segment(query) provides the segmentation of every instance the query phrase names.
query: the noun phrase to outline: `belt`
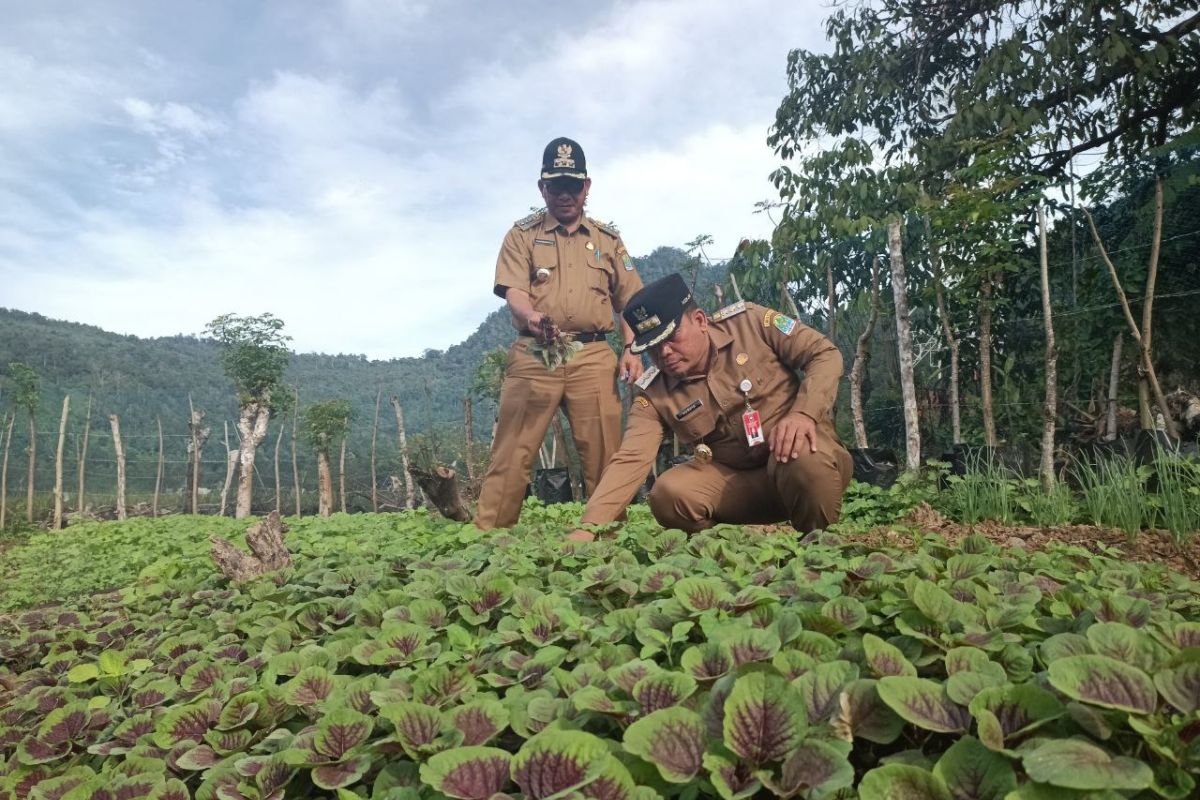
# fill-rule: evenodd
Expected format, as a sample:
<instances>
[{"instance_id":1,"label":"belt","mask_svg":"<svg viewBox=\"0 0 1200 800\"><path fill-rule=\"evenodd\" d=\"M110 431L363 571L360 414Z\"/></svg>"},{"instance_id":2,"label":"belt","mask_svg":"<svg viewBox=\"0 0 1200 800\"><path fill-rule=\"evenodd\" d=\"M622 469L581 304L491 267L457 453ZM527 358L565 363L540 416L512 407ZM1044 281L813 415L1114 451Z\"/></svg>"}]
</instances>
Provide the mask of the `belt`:
<instances>
[{"instance_id":1,"label":"belt","mask_svg":"<svg viewBox=\"0 0 1200 800\"><path fill-rule=\"evenodd\" d=\"M603 341L607 338L608 332L564 332L569 335L576 341L583 343L591 343ZM534 337L536 335L527 330L521 330L520 336Z\"/></svg>"}]
</instances>

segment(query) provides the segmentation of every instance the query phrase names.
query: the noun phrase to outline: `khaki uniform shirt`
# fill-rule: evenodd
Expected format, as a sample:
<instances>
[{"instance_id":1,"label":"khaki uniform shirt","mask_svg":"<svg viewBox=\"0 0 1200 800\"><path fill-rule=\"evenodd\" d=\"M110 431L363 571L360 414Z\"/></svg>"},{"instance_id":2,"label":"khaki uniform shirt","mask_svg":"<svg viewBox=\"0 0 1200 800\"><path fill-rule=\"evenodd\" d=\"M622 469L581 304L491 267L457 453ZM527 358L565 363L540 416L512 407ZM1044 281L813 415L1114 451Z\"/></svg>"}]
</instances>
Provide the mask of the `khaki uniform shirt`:
<instances>
[{"instance_id":1,"label":"khaki uniform shirt","mask_svg":"<svg viewBox=\"0 0 1200 800\"><path fill-rule=\"evenodd\" d=\"M552 215L542 210L516 223L506 236L497 261L494 292L503 299L509 287L529 292L534 310L551 317L562 330L572 332L607 332L613 329L615 312L619 313L633 294L642 287L642 282L617 231L612 227L585 216L577 229L569 235ZM549 273L547 277L538 277L542 268ZM514 326L520 329L519 323L514 319Z\"/></svg>"},{"instance_id":2,"label":"khaki uniform shirt","mask_svg":"<svg viewBox=\"0 0 1200 800\"><path fill-rule=\"evenodd\" d=\"M770 453L766 442L749 447L741 419L748 399L738 387L745 378L751 381L748 402L760 415L764 437L769 441L771 430L787 413L800 412L816 421L819 433L837 440L831 416L843 367L842 355L834 343L820 333L776 311L751 303L737 303L711 315L709 327L712 360L706 376L677 380L651 367L640 380L621 447L608 466L581 519L584 524L608 523L617 519L645 480L665 434L675 432L683 443L709 445L715 461L741 470L765 466ZM795 369L805 370L805 380L798 379Z\"/></svg>"}]
</instances>

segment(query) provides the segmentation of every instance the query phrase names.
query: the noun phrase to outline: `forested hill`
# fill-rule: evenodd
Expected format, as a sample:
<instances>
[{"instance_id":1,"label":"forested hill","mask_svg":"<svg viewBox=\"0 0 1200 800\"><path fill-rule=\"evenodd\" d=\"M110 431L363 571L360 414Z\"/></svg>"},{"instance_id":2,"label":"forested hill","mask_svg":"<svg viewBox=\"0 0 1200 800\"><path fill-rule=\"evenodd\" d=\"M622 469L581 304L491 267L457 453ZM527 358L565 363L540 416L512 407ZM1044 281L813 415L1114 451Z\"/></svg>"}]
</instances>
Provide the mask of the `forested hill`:
<instances>
[{"instance_id":1,"label":"forested hill","mask_svg":"<svg viewBox=\"0 0 1200 800\"><path fill-rule=\"evenodd\" d=\"M48 454L53 446L64 392L72 395L72 420L67 450L73 456L75 438L82 429L82 418L89 391L93 393L92 431L108 431L107 414L118 413L131 456L157 449L156 418L161 418L165 434L178 439L180 448L185 435L189 393L196 406L206 411L214 443L222 437L222 421L236 419L236 404L232 386L220 368L216 343L189 335L144 339L107 332L93 326L54 320L21 311L0 309L0 368L14 360L30 364L40 376L39 447ZM423 357L373 361L359 355L294 354L287 372L287 382L299 389L301 406L318 400L344 398L352 402L355 418L349 449L363 456L368 452L376 391L383 387L382 435L394 436L394 419L386 403L391 394L399 395L410 434L441 427L457 427L461 436L462 400L468 393L472 376L487 351L510 344L514 335L507 311L502 308L488 315L464 341L443 351L430 350ZM636 261L646 283L675 270L691 271L695 262L679 249L661 248ZM723 268L703 268L698 292L702 299L713 295L705 289L724 276ZM475 415L477 431L483 436L490 432L493 408L482 401ZM5 386L0 397L0 412L12 411L12 395ZM14 433L13 452L20 452L25 438L20 421ZM51 480L52 458L39 459L39 471ZM110 447L102 435L93 440L91 447ZM226 310L213 308L213 318Z\"/></svg>"}]
</instances>

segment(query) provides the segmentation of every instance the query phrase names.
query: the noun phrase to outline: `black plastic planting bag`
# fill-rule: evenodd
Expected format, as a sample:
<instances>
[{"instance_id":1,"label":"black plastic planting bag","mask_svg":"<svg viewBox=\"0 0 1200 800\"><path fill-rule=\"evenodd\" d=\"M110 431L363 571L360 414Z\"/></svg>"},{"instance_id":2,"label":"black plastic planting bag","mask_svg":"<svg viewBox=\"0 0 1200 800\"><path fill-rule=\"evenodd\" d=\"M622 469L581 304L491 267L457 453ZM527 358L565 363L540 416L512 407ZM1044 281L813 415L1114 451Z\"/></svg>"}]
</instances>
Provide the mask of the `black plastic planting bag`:
<instances>
[{"instance_id":1,"label":"black plastic planting bag","mask_svg":"<svg viewBox=\"0 0 1200 800\"><path fill-rule=\"evenodd\" d=\"M890 450L880 448L850 449L853 463L853 476L855 480L884 488L890 487L897 479L899 470L895 453Z\"/></svg>"},{"instance_id":2,"label":"black plastic planting bag","mask_svg":"<svg viewBox=\"0 0 1200 800\"><path fill-rule=\"evenodd\" d=\"M572 502L574 498L569 473L565 467L557 467L536 470L533 485L533 494L543 503L547 505Z\"/></svg>"}]
</instances>

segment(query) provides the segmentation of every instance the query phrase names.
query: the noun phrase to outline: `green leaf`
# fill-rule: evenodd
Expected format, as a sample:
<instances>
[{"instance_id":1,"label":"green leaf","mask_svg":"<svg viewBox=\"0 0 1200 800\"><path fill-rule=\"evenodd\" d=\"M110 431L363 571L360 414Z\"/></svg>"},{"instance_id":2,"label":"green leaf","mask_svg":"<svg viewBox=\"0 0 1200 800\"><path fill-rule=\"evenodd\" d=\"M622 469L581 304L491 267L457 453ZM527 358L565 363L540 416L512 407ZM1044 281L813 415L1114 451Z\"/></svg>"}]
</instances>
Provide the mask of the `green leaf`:
<instances>
[{"instance_id":1,"label":"green leaf","mask_svg":"<svg viewBox=\"0 0 1200 800\"><path fill-rule=\"evenodd\" d=\"M535 800L552 800L566 795L587 785L598 778L611 757L604 741L590 734L579 731L557 730L551 729L538 734L527 740L517 753L511 764L511 776L524 795Z\"/></svg>"},{"instance_id":2,"label":"green leaf","mask_svg":"<svg viewBox=\"0 0 1200 800\"><path fill-rule=\"evenodd\" d=\"M869 633L864 635L862 640L867 663L872 672L876 677L897 676L917 676L917 670L898 648L875 635Z\"/></svg>"},{"instance_id":3,"label":"green leaf","mask_svg":"<svg viewBox=\"0 0 1200 800\"><path fill-rule=\"evenodd\" d=\"M1191 714L1200 708L1200 662L1190 661L1173 668L1161 670L1154 675L1154 684L1164 699L1183 714Z\"/></svg>"},{"instance_id":4,"label":"green leaf","mask_svg":"<svg viewBox=\"0 0 1200 800\"><path fill-rule=\"evenodd\" d=\"M67 673L67 678L70 683L82 683L94 680L99 677L100 671L99 667L93 663L87 663L78 665L70 669Z\"/></svg>"},{"instance_id":5,"label":"green leaf","mask_svg":"<svg viewBox=\"0 0 1200 800\"><path fill-rule=\"evenodd\" d=\"M980 726L980 738L990 749L999 750L1004 749L1006 740L1026 734L1062 716L1065 712L1063 705L1053 694L1033 684L1020 684L985 689L977 694L970 703L969 710Z\"/></svg>"},{"instance_id":6,"label":"green leaf","mask_svg":"<svg viewBox=\"0 0 1200 800\"><path fill-rule=\"evenodd\" d=\"M513 756L504 750L490 747L469 746L455 749L434 755L420 767L420 778L427 785L446 796L460 800L485 800L494 794L502 792L509 782Z\"/></svg>"},{"instance_id":7,"label":"green leaf","mask_svg":"<svg viewBox=\"0 0 1200 800\"><path fill-rule=\"evenodd\" d=\"M658 672L648 675L636 684L631 694L646 714L660 709L679 704L692 695L696 688L696 681L688 674L676 672Z\"/></svg>"},{"instance_id":8,"label":"green leaf","mask_svg":"<svg viewBox=\"0 0 1200 800\"><path fill-rule=\"evenodd\" d=\"M948 623L956 616L958 604L947 592L930 581L917 580L910 596L915 606L929 619L944 625Z\"/></svg>"},{"instance_id":9,"label":"green leaf","mask_svg":"<svg viewBox=\"0 0 1200 800\"><path fill-rule=\"evenodd\" d=\"M1127 790L1136 791L1148 788L1153 781L1153 772L1146 764L1130 758L1112 755L1098 746L1080 739L1047 741L1023 756L1024 767L1031 780L1064 788L1086 790Z\"/></svg>"},{"instance_id":10,"label":"green leaf","mask_svg":"<svg viewBox=\"0 0 1200 800\"><path fill-rule=\"evenodd\" d=\"M873 769L865 774L858 788L860 800L953 800L953 796L941 778L927 770L904 764L889 764Z\"/></svg>"},{"instance_id":11,"label":"green leaf","mask_svg":"<svg viewBox=\"0 0 1200 800\"><path fill-rule=\"evenodd\" d=\"M797 678L792 683L799 691L804 700L808 719L812 723L826 720L837 708L838 697L844 686L858 678L858 666L847 661L834 661L829 663L821 664Z\"/></svg>"},{"instance_id":12,"label":"green leaf","mask_svg":"<svg viewBox=\"0 0 1200 800\"><path fill-rule=\"evenodd\" d=\"M798 745L807 729L808 723L804 700L799 691L780 676L758 672L738 678L724 706L723 732L725 746L754 766L780 760Z\"/></svg>"},{"instance_id":13,"label":"green leaf","mask_svg":"<svg viewBox=\"0 0 1200 800\"><path fill-rule=\"evenodd\" d=\"M1098 655L1081 655L1062 658L1051 663L1048 672L1051 685L1060 692L1077 701L1137 714L1152 714L1157 706L1157 694L1152 680L1141 670L1106 656Z\"/></svg>"},{"instance_id":14,"label":"green leaf","mask_svg":"<svg viewBox=\"0 0 1200 800\"><path fill-rule=\"evenodd\" d=\"M848 742L858 738L881 744L890 744L900 737L905 721L882 701L878 694L876 680L863 679L850 682L844 687L838 698L838 707L830 722L835 734L841 739Z\"/></svg>"},{"instance_id":15,"label":"green leaf","mask_svg":"<svg viewBox=\"0 0 1200 800\"><path fill-rule=\"evenodd\" d=\"M885 677L878 682L879 697L904 720L923 729L941 733L963 733L968 729L970 718L966 710L949 699L945 686L930 680L910 677Z\"/></svg>"},{"instance_id":16,"label":"green leaf","mask_svg":"<svg viewBox=\"0 0 1200 800\"><path fill-rule=\"evenodd\" d=\"M975 800L1002 800L1008 792L1015 790L1017 783L1016 774L1008 759L986 747L973 737L965 736L950 746L938 761L933 770L934 775L942 779L954 798L971 798Z\"/></svg>"},{"instance_id":17,"label":"green leaf","mask_svg":"<svg viewBox=\"0 0 1200 800\"><path fill-rule=\"evenodd\" d=\"M759 771L755 776L775 795L786 799L804 791L804 797L815 800L832 797L837 792L852 785L854 777L854 770L848 759L849 747L841 743L833 743L814 739L802 743L780 766L778 777L770 770Z\"/></svg>"},{"instance_id":18,"label":"green leaf","mask_svg":"<svg viewBox=\"0 0 1200 800\"><path fill-rule=\"evenodd\" d=\"M704 723L698 714L688 709L676 706L656 711L635 722L624 732L623 745L625 750L655 765L665 781L676 783L686 783L692 780L702 766L702 759L707 739Z\"/></svg>"},{"instance_id":19,"label":"green leaf","mask_svg":"<svg viewBox=\"0 0 1200 800\"><path fill-rule=\"evenodd\" d=\"M718 753L706 752L703 757L704 768L709 771L709 780L717 791L722 800L741 800L752 796L761 789L761 784L752 771L746 764Z\"/></svg>"}]
</instances>

